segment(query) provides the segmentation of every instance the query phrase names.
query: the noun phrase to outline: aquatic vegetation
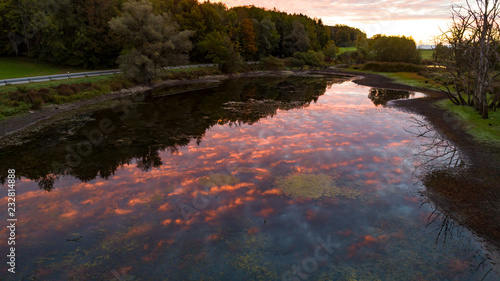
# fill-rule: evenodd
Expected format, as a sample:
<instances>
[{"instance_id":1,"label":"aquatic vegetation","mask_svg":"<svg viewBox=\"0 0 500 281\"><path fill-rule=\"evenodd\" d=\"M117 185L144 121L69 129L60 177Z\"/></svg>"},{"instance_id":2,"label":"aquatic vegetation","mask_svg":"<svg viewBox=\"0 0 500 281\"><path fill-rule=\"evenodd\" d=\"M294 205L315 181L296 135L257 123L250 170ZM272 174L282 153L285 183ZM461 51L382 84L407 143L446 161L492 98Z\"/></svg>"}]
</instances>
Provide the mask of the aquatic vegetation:
<instances>
[{"instance_id":1,"label":"aquatic vegetation","mask_svg":"<svg viewBox=\"0 0 500 281\"><path fill-rule=\"evenodd\" d=\"M295 198L305 198L318 199L322 197L344 197L350 199L355 199L360 195L359 191L345 187L341 188L337 186L333 177L327 174L311 174L299 173L301 174L296 174L286 177L279 177L276 181L276 185L288 196Z\"/></svg>"},{"instance_id":2,"label":"aquatic vegetation","mask_svg":"<svg viewBox=\"0 0 500 281\"><path fill-rule=\"evenodd\" d=\"M212 174L210 175L202 178L198 180L199 183L204 186L214 187L215 186L234 185L238 183L239 183L239 181L235 176L226 174Z\"/></svg>"},{"instance_id":3,"label":"aquatic vegetation","mask_svg":"<svg viewBox=\"0 0 500 281\"><path fill-rule=\"evenodd\" d=\"M237 248L240 254L237 255L233 260L232 264L234 268L246 274L253 276L254 280L275 280L278 278L276 265L274 261L270 260L266 253L273 250L272 244L269 238L261 233L256 233L252 234L248 234L244 235L242 240L236 242Z\"/></svg>"}]
</instances>

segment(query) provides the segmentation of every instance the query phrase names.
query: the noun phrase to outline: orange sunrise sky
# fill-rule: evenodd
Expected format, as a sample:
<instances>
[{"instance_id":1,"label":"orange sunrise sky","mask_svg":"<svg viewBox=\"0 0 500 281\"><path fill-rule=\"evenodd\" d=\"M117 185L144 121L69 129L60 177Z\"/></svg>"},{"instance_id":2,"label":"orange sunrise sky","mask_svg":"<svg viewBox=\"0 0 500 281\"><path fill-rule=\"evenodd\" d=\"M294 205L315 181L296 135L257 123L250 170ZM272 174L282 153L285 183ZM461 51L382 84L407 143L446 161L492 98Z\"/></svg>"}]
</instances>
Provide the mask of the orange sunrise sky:
<instances>
[{"instance_id":1,"label":"orange sunrise sky","mask_svg":"<svg viewBox=\"0 0 500 281\"><path fill-rule=\"evenodd\" d=\"M215 0L214 2L223 2L229 7L249 5L271 9L275 8L278 10L290 13L301 13L311 17L321 18L325 25L344 24L361 29L370 37L377 34L413 36L417 44L422 40L421 44L433 44L433 37L441 33L439 28L444 30L450 21L451 7L452 1L444 0L417 0L413 1L401 0L355 0L351 1L345 0L280 0L276 1L254 0ZM458 4L463 1L453 1Z\"/></svg>"}]
</instances>

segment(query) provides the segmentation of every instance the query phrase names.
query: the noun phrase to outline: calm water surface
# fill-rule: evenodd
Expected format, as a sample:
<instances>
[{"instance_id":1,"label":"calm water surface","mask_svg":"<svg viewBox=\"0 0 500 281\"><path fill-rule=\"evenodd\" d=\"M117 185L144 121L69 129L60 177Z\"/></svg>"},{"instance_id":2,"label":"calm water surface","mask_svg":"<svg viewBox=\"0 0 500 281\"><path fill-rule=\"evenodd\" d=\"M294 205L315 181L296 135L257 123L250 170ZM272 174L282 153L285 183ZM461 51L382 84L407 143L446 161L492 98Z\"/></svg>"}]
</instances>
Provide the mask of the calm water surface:
<instances>
[{"instance_id":1,"label":"calm water surface","mask_svg":"<svg viewBox=\"0 0 500 281\"><path fill-rule=\"evenodd\" d=\"M25 139L23 144L0 150L2 170L15 168L20 179L17 186L17 204L18 226L16 275L8 274L4 265L0 276L4 280L359 280L482 280L497 280L481 242L467 230L439 215L420 193L424 189L418 174L425 161L421 154L437 153L428 149L429 140L414 137L423 118L385 106L389 99L415 97L414 93L386 91L359 86L337 78L264 78L229 81L215 88L153 99L142 96L111 104L112 109L101 109L72 118ZM5 262L7 230L2 228L0 251Z\"/></svg>"}]
</instances>

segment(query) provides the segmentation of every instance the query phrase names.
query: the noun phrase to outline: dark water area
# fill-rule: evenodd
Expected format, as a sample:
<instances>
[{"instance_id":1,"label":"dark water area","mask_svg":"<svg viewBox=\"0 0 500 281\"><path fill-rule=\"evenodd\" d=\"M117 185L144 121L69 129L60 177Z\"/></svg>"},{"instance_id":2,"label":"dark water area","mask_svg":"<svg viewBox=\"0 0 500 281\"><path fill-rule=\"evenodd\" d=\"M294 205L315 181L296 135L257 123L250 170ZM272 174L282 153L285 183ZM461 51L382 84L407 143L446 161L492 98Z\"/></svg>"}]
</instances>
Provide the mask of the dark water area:
<instances>
[{"instance_id":1,"label":"dark water area","mask_svg":"<svg viewBox=\"0 0 500 281\"><path fill-rule=\"evenodd\" d=\"M277 77L230 80L215 88L165 96L160 89L151 96L141 95L111 102L107 108L78 115L6 144L0 150L0 179L7 190L6 169L15 169L18 177L16 203L17 218L16 274L7 273L6 259L8 230L3 226L0 232L1 280L498 280L500 276L493 269L494 263L481 238L451 219L441 214L426 194L422 178L431 171L450 165L465 166L466 162L452 144L446 146L436 145L436 138L418 137L428 125L422 117L385 106L389 100L418 97L422 94L369 88L335 77ZM7 207L6 191L0 196Z\"/></svg>"}]
</instances>

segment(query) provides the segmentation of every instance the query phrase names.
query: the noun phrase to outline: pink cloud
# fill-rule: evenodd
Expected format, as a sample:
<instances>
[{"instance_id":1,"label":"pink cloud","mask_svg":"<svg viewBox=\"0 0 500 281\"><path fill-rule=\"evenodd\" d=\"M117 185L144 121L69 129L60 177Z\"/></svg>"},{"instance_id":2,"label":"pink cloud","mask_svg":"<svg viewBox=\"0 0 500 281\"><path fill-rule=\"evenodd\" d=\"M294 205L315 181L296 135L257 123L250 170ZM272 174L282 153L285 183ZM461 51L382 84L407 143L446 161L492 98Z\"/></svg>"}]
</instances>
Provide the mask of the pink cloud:
<instances>
[{"instance_id":1,"label":"pink cloud","mask_svg":"<svg viewBox=\"0 0 500 281\"><path fill-rule=\"evenodd\" d=\"M274 1L254 0L220 0L230 7L248 5L253 5L270 9L274 8L291 13L300 13L319 18L330 17L348 18L349 20L360 21L367 21L381 19L403 20L414 19L448 19L451 2L438 0L421 0L413 1L391 0L359 0L355 1L343 0L283 0Z\"/></svg>"}]
</instances>

